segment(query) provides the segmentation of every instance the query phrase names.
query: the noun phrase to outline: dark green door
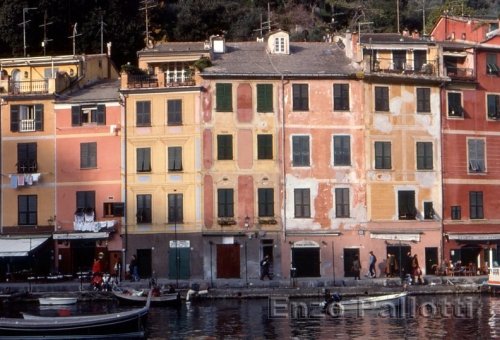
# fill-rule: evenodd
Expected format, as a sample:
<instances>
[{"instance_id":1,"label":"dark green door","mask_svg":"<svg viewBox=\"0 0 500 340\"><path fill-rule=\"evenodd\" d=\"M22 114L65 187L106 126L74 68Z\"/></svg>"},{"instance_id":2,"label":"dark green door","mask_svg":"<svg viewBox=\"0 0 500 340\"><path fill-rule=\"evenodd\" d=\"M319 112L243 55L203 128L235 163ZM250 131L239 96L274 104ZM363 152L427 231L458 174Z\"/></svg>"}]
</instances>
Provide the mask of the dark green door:
<instances>
[{"instance_id":1,"label":"dark green door","mask_svg":"<svg viewBox=\"0 0 500 340\"><path fill-rule=\"evenodd\" d=\"M169 259L169 279L190 279L190 248L170 248Z\"/></svg>"},{"instance_id":2,"label":"dark green door","mask_svg":"<svg viewBox=\"0 0 500 340\"><path fill-rule=\"evenodd\" d=\"M425 262L426 260L425 266L426 270L426 274L435 274L435 271L432 269L435 264L436 268L438 265L438 248L436 247L426 247L425 250Z\"/></svg>"}]
</instances>

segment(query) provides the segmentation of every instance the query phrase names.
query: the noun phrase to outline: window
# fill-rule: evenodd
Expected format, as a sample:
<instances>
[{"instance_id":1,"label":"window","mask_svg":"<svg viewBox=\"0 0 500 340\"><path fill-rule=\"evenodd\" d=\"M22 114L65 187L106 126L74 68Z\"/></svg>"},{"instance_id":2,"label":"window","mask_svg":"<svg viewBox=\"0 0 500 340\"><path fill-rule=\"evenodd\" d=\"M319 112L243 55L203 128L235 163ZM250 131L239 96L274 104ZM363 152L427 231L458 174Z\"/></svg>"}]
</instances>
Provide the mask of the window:
<instances>
[{"instance_id":1,"label":"window","mask_svg":"<svg viewBox=\"0 0 500 340\"><path fill-rule=\"evenodd\" d=\"M218 217L225 218L230 217L234 217L234 190L232 189L218 189Z\"/></svg>"},{"instance_id":2,"label":"window","mask_svg":"<svg viewBox=\"0 0 500 340\"><path fill-rule=\"evenodd\" d=\"M149 101L139 101L137 102L136 103L136 125L139 126L151 126L151 102Z\"/></svg>"},{"instance_id":3,"label":"window","mask_svg":"<svg viewBox=\"0 0 500 340\"><path fill-rule=\"evenodd\" d=\"M172 126L182 125L182 100L167 100L167 125Z\"/></svg>"},{"instance_id":4,"label":"window","mask_svg":"<svg viewBox=\"0 0 500 340\"><path fill-rule=\"evenodd\" d=\"M45 79L52 78L56 78L56 76L58 72L59 69L58 68L54 68L50 67L51 68L44 68L44 77Z\"/></svg>"},{"instance_id":5,"label":"window","mask_svg":"<svg viewBox=\"0 0 500 340\"><path fill-rule=\"evenodd\" d=\"M182 171L182 147L177 146L175 147L168 147L168 171Z\"/></svg>"},{"instance_id":6,"label":"window","mask_svg":"<svg viewBox=\"0 0 500 340\"><path fill-rule=\"evenodd\" d=\"M424 50L414 50L414 70L417 71L425 72L426 70L424 67L425 64L427 64L427 52Z\"/></svg>"},{"instance_id":7,"label":"window","mask_svg":"<svg viewBox=\"0 0 500 340\"><path fill-rule=\"evenodd\" d=\"M94 212L95 210L95 191L77 191L76 194L76 210L85 212L90 211Z\"/></svg>"},{"instance_id":8,"label":"window","mask_svg":"<svg viewBox=\"0 0 500 340\"><path fill-rule=\"evenodd\" d=\"M379 86L375 86L375 111L389 111L389 88L387 87Z\"/></svg>"},{"instance_id":9,"label":"window","mask_svg":"<svg viewBox=\"0 0 500 340\"><path fill-rule=\"evenodd\" d=\"M420 170L432 170L433 168L433 146L432 142L417 142L416 144L417 162L417 169Z\"/></svg>"},{"instance_id":10,"label":"window","mask_svg":"<svg viewBox=\"0 0 500 340\"><path fill-rule=\"evenodd\" d=\"M488 53L486 57L486 72L487 74L491 74L498 75L498 74L500 70L498 66L497 65L497 57L496 53Z\"/></svg>"},{"instance_id":11,"label":"window","mask_svg":"<svg viewBox=\"0 0 500 340\"><path fill-rule=\"evenodd\" d=\"M473 219L483 219L484 217L483 204L483 193L480 191L473 191L469 192L470 214L470 218Z\"/></svg>"},{"instance_id":12,"label":"window","mask_svg":"<svg viewBox=\"0 0 500 340\"><path fill-rule=\"evenodd\" d=\"M275 53L285 53L285 38L283 37L277 37L276 39L275 37L274 43Z\"/></svg>"},{"instance_id":13,"label":"window","mask_svg":"<svg viewBox=\"0 0 500 340\"><path fill-rule=\"evenodd\" d=\"M17 146L17 173L37 173L37 143L18 143Z\"/></svg>"},{"instance_id":14,"label":"window","mask_svg":"<svg viewBox=\"0 0 500 340\"><path fill-rule=\"evenodd\" d=\"M460 220L461 218L461 206L451 206L451 219L454 220Z\"/></svg>"},{"instance_id":15,"label":"window","mask_svg":"<svg viewBox=\"0 0 500 340\"><path fill-rule=\"evenodd\" d=\"M232 84L223 83L220 83L216 84L216 111L223 112L231 112L232 110Z\"/></svg>"},{"instance_id":16,"label":"window","mask_svg":"<svg viewBox=\"0 0 500 340\"><path fill-rule=\"evenodd\" d=\"M104 202L103 204L103 208L104 216L119 217L123 217L125 208L124 207L124 203L122 202Z\"/></svg>"},{"instance_id":17,"label":"window","mask_svg":"<svg viewBox=\"0 0 500 340\"><path fill-rule=\"evenodd\" d=\"M339 218L347 218L350 216L349 201L349 189L347 188L336 188L335 191L335 195L336 217Z\"/></svg>"},{"instance_id":18,"label":"window","mask_svg":"<svg viewBox=\"0 0 500 340\"><path fill-rule=\"evenodd\" d=\"M485 141L482 139L468 139L468 150L469 172L485 172Z\"/></svg>"},{"instance_id":19,"label":"window","mask_svg":"<svg viewBox=\"0 0 500 340\"><path fill-rule=\"evenodd\" d=\"M391 143L389 142L375 142L375 169L390 169L392 168L391 161Z\"/></svg>"},{"instance_id":20,"label":"window","mask_svg":"<svg viewBox=\"0 0 500 340\"><path fill-rule=\"evenodd\" d=\"M72 126L80 126L84 124L89 124L94 123L98 125L105 125L106 123L105 115L106 115L106 105L88 106L80 106L76 105L72 106L71 115L71 122Z\"/></svg>"},{"instance_id":21,"label":"window","mask_svg":"<svg viewBox=\"0 0 500 340\"><path fill-rule=\"evenodd\" d=\"M272 84L257 84L257 112L273 112L273 88Z\"/></svg>"},{"instance_id":22,"label":"window","mask_svg":"<svg viewBox=\"0 0 500 340\"><path fill-rule=\"evenodd\" d=\"M171 223L182 223L183 221L183 194L168 194L168 222Z\"/></svg>"},{"instance_id":23,"label":"window","mask_svg":"<svg viewBox=\"0 0 500 340\"><path fill-rule=\"evenodd\" d=\"M81 143L80 146L80 168L84 169L85 168L96 168L97 166L97 143L95 142L92 142L88 143Z\"/></svg>"},{"instance_id":24,"label":"window","mask_svg":"<svg viewBox=\"0 0 500 340\"><path fill-rule=\"evenodd\" d=\"M457 92L448 92L448 116L455 117L463 117L462 97L461 93Z\"/></svg>"},{"instance_id":25,"label":"window","mask_svg":"<svg viewBox=\"0 0 500 340\"><path fill-rule=\"evenodd\" d=\"M18 225L37 225L37 195L18 195Z\"/></svg>"},{"instance_id":26,"label":"window","mask_svg":"<svg viewBox=\"0 0 500 340\"><path fill-rule=\"evenodd\" d=\"M42 104L38 104L34 105L11 105L11 125L10 127L12 132L26 132L43 131L43 108L44 108Z\"/></svg>"},{"instance_id":27,"label":"window","mask_svg":"<svg viewBox=\"0 0 500 340\"><path fill-rule=\"evenodd\" d=\"M293 111L307 111L309 110L308 101L309 103L308 96L308 84L294 84L292 85L293 97Z\"/></svg>"},{"instance_id":28,"label":"window","mask_svg":"<svg viewBox=\"0 0 500 340\"><path fill-rule=\"evenodd\" d=\"M334 162L334 166L351 166L350 141L350 136L333 136Z\"/></svg>"},{"instance_id":29,"label":"window","mask_svg":"<svg viewBox=\"0 0 500 340\"><path fill-rule=\"evenodd\" d=\"M420 113L429 113L431 112L430 105L430 88L418 88L416 89L417 101L417 112Z\"/></svg>"},{"instance_id":30,"label":"window","mask_svg":"<svg viewBox=\"0 0 500 340\"><path fill-rule=\"evenodd\" d=\"M487 111L488 117L489 119L493 119L495 120L500 119L500 95L494 95L491 94L487 95Z\"/></svg>"},{"instance_id":31,"label":"window","mask_svg":"<svg viewBox=\"0 0 500 340\"><path fill-rule=\"evenodd\" d=\"M309 136L292 136L292 165L297 167L304 166L309 166L310 164Z\"/></svg>"},{"instance_id":32,"label":"window","mask_svg":"<svg viewBox=\"0 0 500 340\"><path fill-rule=\"evenodd\" d=\"M233 152L232 135L218 135L217 138L217 142L218 160L232 160L233 158Z\"/></svg>"},{"instance_id":33,"label":"window","mask_svg":"<svg viewBox=\"0 0 500 340\"><path fill-rule=\"evenodd\" d=\"M311 216L310 207L310 189L294 189L294 204L295 218L308 218Z\"/></svg>"},{"instance_id":34,"label":"window","mask_svg":"<svg viewBox=\"0 0 500 340\"><path fill-rule=\"evenodd\" d=\"M137 219L137 223L151 223L152 221L152 204L151 206L152 196L149 194L141 194L136 196L137 203L137 213L136 215Z\"/></svg>"},{"instance_id":35,"label":"window","mask_svg":"<svg viewBox=\"0 0 500 340\"><path fill-rule=\"evenodd\" d=\"M413 220L416 218L415 195L415 191L406 190L404 191L398 191L398 200L399 220Z\"/></svg>"},{"instance_id":36,"label":"window","mask_svg":"<svg viewBox=\"0 0 500 340\"><path fill-rule=\"evenodd\" d=\"M257 158L260 160L273 159L273 136L270 134L260 134L258 135L257 136Z\"/></svg>"},{"instance_id":37,"label":"window","mask_svg":"<svg viewBox=\"0 0 500 340\"><path fill-rule=\"evenodd\" d=\"M259 188L258 191L258 216L261 217L273 217L274 215L274 189L270 188Z\"/></svg>"},{"instance_id":38,"label":"window","mask_svg":"<svg viewBox=\"0 0 500 340\"><path fill-rule=\"evenodd\" d=\"M433 203L431 202L424 202L424 219L432 219L434 218L434 214Z\"/></svg>"},{"instance_id":39,"label":"window","mask_svg":"<svg viewBox=\"0 0 500 340\"><path fill-rule=\"evenodd\" d=\"M345 111L349 110L349 84L334 84L334 110L337 111Z\"/></svg>"},{"instance_id":40,"label":"window","mask_svg":"<svg viewBox=\"0 0 500 340\"><path fill-rule=\"evenodd\" d=\"M137 172L151 172L151 149L149 148L137 148L136 150L137 162Z\"/></svg>"},{"instance_id":41,"label":"window","mask_svg":"<svg viewBox=\"0 0 500 340\"><path fill-rule=\"evenodd\" d=\"M393 58L393 70L404 70L406 66L406 51L404 50L397 50L392 52Z\"/></svg>"}]
</instances>

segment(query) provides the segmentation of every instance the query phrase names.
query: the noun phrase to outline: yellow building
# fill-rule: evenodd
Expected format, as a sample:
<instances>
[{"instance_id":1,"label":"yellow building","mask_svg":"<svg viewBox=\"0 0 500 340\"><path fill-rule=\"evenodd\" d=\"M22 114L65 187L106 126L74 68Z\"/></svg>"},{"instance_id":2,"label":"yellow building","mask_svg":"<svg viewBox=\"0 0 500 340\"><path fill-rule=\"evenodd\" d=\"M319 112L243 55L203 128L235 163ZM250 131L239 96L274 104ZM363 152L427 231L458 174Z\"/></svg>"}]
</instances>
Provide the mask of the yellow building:
<instances>
[{"instance_id":1,"label":"yellow building","mask_svg":"<svg viewBox=\"0 0 500 340\"><path fill-rule=\"evenodd\" d=\"M151 49L146 49L138 52L138 68L127 66L122 73L121 91L126 108L125 136L126 140L126 224L125 247L128 259L136 253L139 266L139 275L144 278L153 275L179 280L202 276L202 262L200 248L200 237L202 213L200 167L201 160L199 120L201 86L195 82L195 63L208 53L203 43L167 43Z\"/></svg>"},{"instance_id":2,"label":"yellow building","mask_svg":"<svg viewBox=\"0 0 500 340\"><path fill-rule=\"evenodd\" d=\"M54 269L54 256L49 253L54 249L49 239L57 226L56 207L56 170L57 162L55 150L56 121L54 111L54 102L59 94L73 86L82 86L113 75L113 68L107 55L99 55L79 56L65 56L0 59L1 117L1 168L2 180L1 203L1 235L18 239L18 244L11 246L20 252L11 254L7 251L1 256L0 265L2 274L7 271L13 275L17 272L36 270L45 275ZM35 250L38 256L31 256Z\"/></svg>"}]
</instances>

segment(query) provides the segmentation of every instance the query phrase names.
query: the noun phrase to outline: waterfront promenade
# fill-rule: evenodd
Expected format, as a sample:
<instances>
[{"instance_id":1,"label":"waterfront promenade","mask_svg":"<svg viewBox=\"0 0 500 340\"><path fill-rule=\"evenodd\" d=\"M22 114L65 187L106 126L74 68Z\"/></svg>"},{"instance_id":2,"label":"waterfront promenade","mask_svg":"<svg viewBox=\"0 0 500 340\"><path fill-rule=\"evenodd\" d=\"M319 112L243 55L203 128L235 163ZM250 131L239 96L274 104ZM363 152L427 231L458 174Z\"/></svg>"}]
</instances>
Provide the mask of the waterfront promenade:
<instances>
[{"instance_id":1,"label":"waterfront promenade","mask_svg":"<svg viewBox=\"0 0 500 340\"><path fill-rule=\"evenodd\" d=\"M425 276L425 284L405 286L399 278L366 278L356 281L351 278L340 278L335 280L315 279L305 279L283 280L235 279L225 280L219 279L214 282L197 280L188 281L184 280L170 280L161 278L157 279L159 285L169 285L178 286L182 296L184 297L188 289L195 286L202 290L209 289L204 298L266 298L270 296L313 297L322 296L326 289L347 296L384 294L401 291L406 288L412 294L429 294L490 293L489 288L484 284L487 280L487 276L460 276L456 277L442 276ZM89 291L89 282L76 279L72 280L53 282L0 282L0 292L29 292L35 295L62 293L67 294L77 292L84 294ZM138 289L149 287L149 279L143 279L137 282L122 281L119 286Z\"/></svg>"}]
</instances>

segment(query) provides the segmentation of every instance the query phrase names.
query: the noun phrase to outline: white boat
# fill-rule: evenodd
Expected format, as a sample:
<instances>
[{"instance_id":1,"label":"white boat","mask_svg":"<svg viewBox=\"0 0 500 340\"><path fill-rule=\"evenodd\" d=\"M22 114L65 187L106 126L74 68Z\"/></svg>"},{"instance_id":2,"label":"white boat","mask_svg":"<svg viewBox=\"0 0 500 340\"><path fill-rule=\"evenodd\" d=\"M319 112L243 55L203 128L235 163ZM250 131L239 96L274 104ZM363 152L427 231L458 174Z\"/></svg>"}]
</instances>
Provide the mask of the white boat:
<instances>
[{"instance_id":1,"label":"white boat","mask_svg":"<svg viewBox=\"0 0 500 340\"><path fill-rule=\"evenodd\" d=\"M361 296L356 298L343 301L332 301L324 304L325 311L331 308L338 310L359 310L378 309L396 306L401 302L401 300L407 296L407 292L401 292L403 293L398 293L375 296L371 296L367 297Z\"/></svg>"},{"instance_id":2,"label":"white boat","mask_svg":"<svg viewBox=\"0 0 500 340\"><path fill-rule=\"evenodd\" d=\"M493 267L489 269L489 272L487 284L490 286L495 287L500 287L500 267Z\"/></svg>"},{"instance_id":3,"label":"white boat","mask_svg":"<svg viewBox=\"0 0 500 340\"><path fill-rule=\"evenodd\" d=\"M74 304L78 301L76 297L41 297L43 298L39 298L39 304L42 305L69 305Z\"/></svg>"}]
</instances>

